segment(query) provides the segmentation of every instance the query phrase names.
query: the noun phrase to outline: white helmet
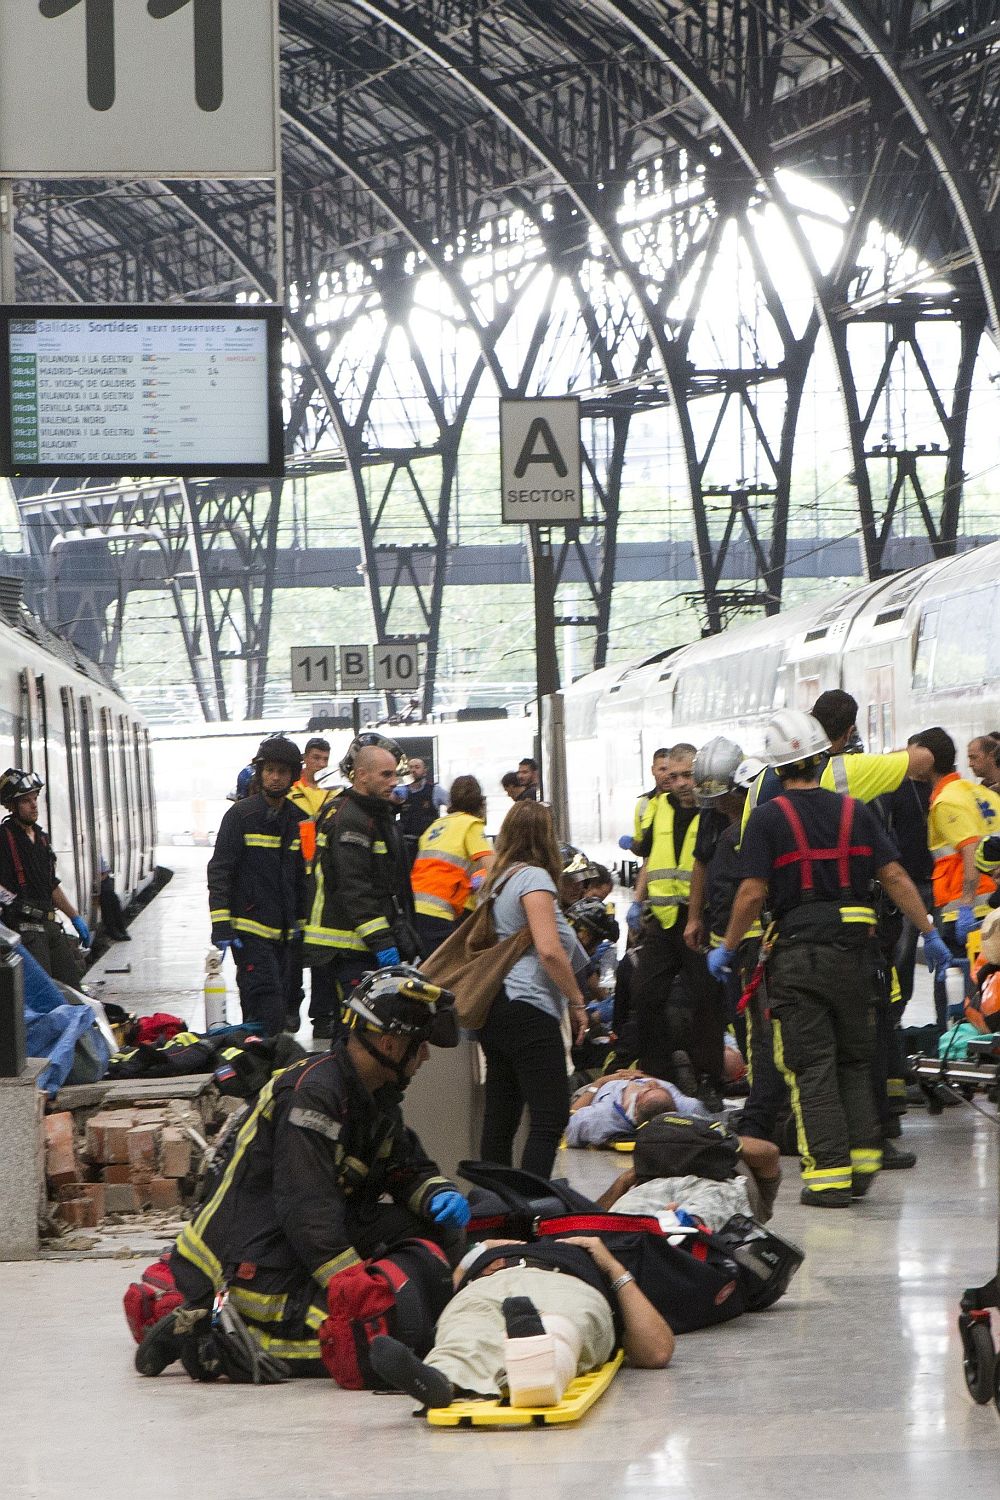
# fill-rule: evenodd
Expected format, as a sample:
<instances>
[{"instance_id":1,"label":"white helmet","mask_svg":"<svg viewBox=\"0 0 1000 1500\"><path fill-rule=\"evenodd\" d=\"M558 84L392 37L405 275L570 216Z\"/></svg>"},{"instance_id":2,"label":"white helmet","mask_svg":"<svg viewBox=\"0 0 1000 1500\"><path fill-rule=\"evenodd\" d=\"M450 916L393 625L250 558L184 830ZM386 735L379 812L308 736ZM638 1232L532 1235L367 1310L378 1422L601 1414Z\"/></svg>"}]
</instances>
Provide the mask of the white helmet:
<instances>
[{"instance_id":1,"label":"white helmet","mask_svg":"<svg viewBox=\"0 0 1000 1500\"><path fill-rule=\"evenodd\" d=\"M733 789L735 771L743 759L743 752L740 746L725 737L717 736L704 745L698 752L694 760L693 771L696 797L700 806L707 806Z\"/></svg>"},{"instance_id":2,"label":"white helmet","mask_svg":"<svg viewBox=\"0 0 1000 1500\"><path fill-rule=\"evenodd\" d=\"M742 789L749 790L763 771L767 769L767 762L760 757L751 755L745 758L736 769L733 779L736 787Z\"/></svg>"},{"instance_id":3,"label":"white helmet","mask_svg":"<svg viewBox=\"0 0 1000 1500\"><path fill-rule=\"evenodd\" d=\"M819 755L830 748L830 740L819 721L812 714L796 709L785 709L778 712L768 724L765 733L765 754L768 764L775 768L808 760Z\"/></svg>"}]
</instances>

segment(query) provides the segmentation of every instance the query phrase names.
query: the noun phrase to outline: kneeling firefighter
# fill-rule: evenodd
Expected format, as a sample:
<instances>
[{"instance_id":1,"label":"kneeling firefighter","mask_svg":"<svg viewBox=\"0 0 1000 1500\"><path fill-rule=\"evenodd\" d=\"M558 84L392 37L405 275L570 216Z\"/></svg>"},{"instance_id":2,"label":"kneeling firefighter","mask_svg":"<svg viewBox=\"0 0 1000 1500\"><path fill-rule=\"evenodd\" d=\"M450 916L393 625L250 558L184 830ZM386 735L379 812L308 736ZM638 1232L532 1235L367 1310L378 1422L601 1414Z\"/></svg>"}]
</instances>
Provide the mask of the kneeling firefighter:
<instances>
[{"instance_id":1,"label":"kneeling firefighter","mask_svg":"<svg viewBox=\"0 0 1000 1500\"><path fill-rule=\"evenodd\" d=\"M867 1192L881 1164L881 1135L869 1076L875 1041L876 919L871 888L875 879L924 936L925 955L932 966L948 961L949 955L912 882L899 865L894 843L865 804L819 786L829 740L818 719L799 710L782 710L765 731L766 757L781 781L781 795L754 808L744 829L739 858L740 885L722 944L709 955L709 968L719 979L729 971L740 941L767 902L777 933L768 963L767 979L775 1058L789 1085L802 1169L802 1202L818 1207L845 1207Z\"/></svg>"},{"instance_id":2,"label":"kneeling firefighter","mask_svg":"<svg viewBox=\"0 0 1000 1500\"><path fill-rule=\"evenodd\" d=\"M451 1294L450 1269L465 1251L464 1227L471 1215L465 1198L424 1154L417 1137L403 1125L400 1104L405 1088L434 1046L453 1047L459 1041L452 996L402 964L366 976L350 995L346 1008L347 1035L326 1054L302 1060L267 1082L218 1173L218 1183L195 1218L185 1226L156 1278L158 1293L141 1306L132 1287L125 1308L134 1335L142 1338L135 1360L139 1374L156 1375L178 1358L194 1379L228 1378L259 1383L329 1373L344 1388L361 1388L371 1381L366 1348L371 1338L387 1331L429 1349L437 1315Z\"/></svg>"}]
</instances>

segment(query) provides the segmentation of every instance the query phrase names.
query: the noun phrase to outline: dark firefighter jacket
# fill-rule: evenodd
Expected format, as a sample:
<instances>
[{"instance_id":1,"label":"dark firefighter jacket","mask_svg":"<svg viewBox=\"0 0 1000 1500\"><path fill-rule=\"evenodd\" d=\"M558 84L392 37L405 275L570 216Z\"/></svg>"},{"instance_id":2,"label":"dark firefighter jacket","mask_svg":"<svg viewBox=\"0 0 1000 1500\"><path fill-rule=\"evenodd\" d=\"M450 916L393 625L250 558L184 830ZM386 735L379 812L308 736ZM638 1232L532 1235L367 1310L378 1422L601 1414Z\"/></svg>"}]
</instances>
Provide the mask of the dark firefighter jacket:
<instances>
[{"instance_id":1,"label":"dark firefighter jacket","mask_svg":"<svg viewBox=\"0 0 1000 1500\"><path fill-rule=\"evenodd\" d=\"M52 905L52 893L59 884L56 872L56 863L47 834L36 823L33 841L12 814L0 824L0 883L19 898L12 915L16 915L25 908L44 910L47 915Z\"/></svg>"},{"instance_id":2,"label":"dark firefighter jacket","mask_svg":"<svg viewBox=\"0 0 1000 1500\"><path fill-rule=\"evenodd\" d=\"M175 1251L197 1268L216 1291L237 1273L246 1278L247 1270L302 1270L324 1288L334 1276L361 1261L349 1240L349 1218L371 1216L384 1192L416 1215L427 1217L427 1205L435 1193L454 1187L425 1155L416 1135L404 1126L399 1105L401 1091L392 1084L369 1094L358 1076L342 1042L329 1053L294 1064L266 1084L251 1115L238 1133L235 1147L216 1190L196 1218L182 1229Z\"/></svg>"},{"instance_id":3,"label":"dark firefighter jacket","mask_svg":"<svg viewBox=\"0 0 1000 1500\"><path fill-rule=\"evenodd\" d=\"M396 825L394 806L380 797L363 796L352 788L346 789L317 826L317 850L310 906L305 925L305 958L314 962L346 951L373 955L390 946L397 946L403 958L416 957L412 934L413 902L407 861Z\"/></svg>"},{"instance_id":4,"label":"dark firefighter jacket","mask_svg":"<svg viewBox=\"0 0 1000 1500\"><path fill-rule=\"evenodd\" d=\"M305 904L305 872L300 850L298 827L305 814L287 799L276 811L270 809L263 795L254 795L232 805L224 815L207 871L213 942L230 939L243 933L278 942L300 930Z\"/></svg>"}]
</instances>

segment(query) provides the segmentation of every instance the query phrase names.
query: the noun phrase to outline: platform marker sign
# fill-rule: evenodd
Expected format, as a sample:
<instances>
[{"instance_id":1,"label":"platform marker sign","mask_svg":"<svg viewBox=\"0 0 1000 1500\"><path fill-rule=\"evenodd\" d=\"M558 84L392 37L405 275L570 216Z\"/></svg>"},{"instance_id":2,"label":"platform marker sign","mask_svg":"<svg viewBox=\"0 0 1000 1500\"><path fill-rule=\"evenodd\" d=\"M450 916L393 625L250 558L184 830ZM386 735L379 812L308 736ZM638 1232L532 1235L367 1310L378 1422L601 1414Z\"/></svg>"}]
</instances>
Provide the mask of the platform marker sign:
<instances>
[{"instance_id":1,"label":"platform marker sign","mask_svg":"<svg viewBox=\"0 0 1000 1500\"><path fill-rule=\"evenodd\" d=\"M275 62L277 0L4 0L0 7L0 176L92 175L150 178L198 178L273 177L277 171Z\"/></svg>"},{"instance_id":2,"label":"platform marker sign","mask_svg":"<svg viewBox=\"0 0 1000 1500\"><path fill-rule=\"evenodd\" d=\"M339 651L340 683L342 692L367 691L371 686L370 648L367 644L340 646Z\"/></svg>"},{"instance_id":3,"label":"platform marker sign","mask_svg":"<svg viewBox=\"0 0 1000 1500\"><path fill-rule=\"evenodd\" d=\"M392 692L414 692L419 684L419 643L415 641L395 641L375 646L374 652L374 686L377 691Z\"/></svg>"},{"instance_id":4,"label":"platform marker sign","mask_svg":"<svg viewBox=\"0 0 1000 1500\"><path fill-rule=\"evenodd\" d=\"M337 646L300 646L291 650L291 692L314 695L333 692L335 687L335 668L337 656Z\"/></svg>"},{"instance_id":5,"label":"platform marker sign","mask_svg":"<svg viewBox=\"0 0 1000 1500\"><path fill-rule=\"evenodd\" d=\"M582 463L580 432L580 403L578 397L538 397L534 398L502 398L500 404L502 522L520 524L532 522L548 525L576 522L583 520Z\"/></svg>"}]
</instances>

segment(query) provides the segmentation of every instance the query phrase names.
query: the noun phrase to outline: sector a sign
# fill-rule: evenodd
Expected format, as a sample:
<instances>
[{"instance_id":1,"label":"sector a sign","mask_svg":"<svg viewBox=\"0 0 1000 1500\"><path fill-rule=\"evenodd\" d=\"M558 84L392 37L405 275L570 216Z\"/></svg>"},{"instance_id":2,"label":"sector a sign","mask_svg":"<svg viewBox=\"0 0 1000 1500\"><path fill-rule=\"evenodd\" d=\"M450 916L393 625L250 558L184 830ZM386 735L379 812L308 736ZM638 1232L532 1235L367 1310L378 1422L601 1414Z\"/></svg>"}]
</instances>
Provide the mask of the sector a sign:
<instances>
[{"instance_id":1,"label":"sector a sign","mask_svg":"<svg viewBox=\"0 0 1000 1500\"><path fill-rule=\"evenodd\" d=\"M542 397L525 399L505 398L500 401L502 520L506 523L563 524L583 520L583 510L579 399L575 397Z\"/></svg>"},{"instance_id":2,"label":"sector a sign","mask_svg":"<svg viewBox=\"0 0 1000 1500\"><path fill-rule=\"evenodd\" d=\"M272 176L276 169L275 90L276 0L6 0L0 7L0 174L15 176L75 175L213 177Z\"/></svg>"}]
</instances>

